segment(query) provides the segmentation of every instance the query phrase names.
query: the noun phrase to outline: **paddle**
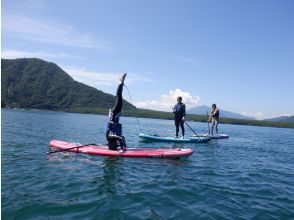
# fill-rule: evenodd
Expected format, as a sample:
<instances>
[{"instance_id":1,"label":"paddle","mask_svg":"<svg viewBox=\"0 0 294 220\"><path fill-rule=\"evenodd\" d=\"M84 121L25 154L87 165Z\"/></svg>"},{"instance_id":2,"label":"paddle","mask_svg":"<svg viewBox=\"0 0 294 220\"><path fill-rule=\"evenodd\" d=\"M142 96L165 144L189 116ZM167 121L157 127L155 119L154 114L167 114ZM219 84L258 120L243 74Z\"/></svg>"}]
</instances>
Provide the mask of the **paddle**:
<instances>
[{"instance_id":1,"label":"paddle","mask_svg":"<svg viewBox=\"0 0 294 220\"><path fill-rule=\"evenodd\" d=\"M209 123L209 119L208 110L207 112L208 122L207 120L208 124L208 135L210 135L210 128Z\"/></svg>"},{"instance_id":2,"label":"paddle","mask_svg":"<svg viewBox=\"0 0 294 220\"><path fill-rule=\"evenodd\" d=\"M72 147L68 148L59 150L47 152L47 154L53 154L54 153L66 151L77 148L77 149L83 147L91 145L96 145L93 143L89 144L88 144Z\"/></svg>"},{"instance_id":3,"label":"paddle","mask_svg":"<svg viewBox=\"0 0 294 220\"><path fill-rule=\"evenodd\" d=\"M194 130L190 127L186 121L184 121L185 123L191 130L199 139L200 141L201 139Z\"/></svg>"}]
</instances>

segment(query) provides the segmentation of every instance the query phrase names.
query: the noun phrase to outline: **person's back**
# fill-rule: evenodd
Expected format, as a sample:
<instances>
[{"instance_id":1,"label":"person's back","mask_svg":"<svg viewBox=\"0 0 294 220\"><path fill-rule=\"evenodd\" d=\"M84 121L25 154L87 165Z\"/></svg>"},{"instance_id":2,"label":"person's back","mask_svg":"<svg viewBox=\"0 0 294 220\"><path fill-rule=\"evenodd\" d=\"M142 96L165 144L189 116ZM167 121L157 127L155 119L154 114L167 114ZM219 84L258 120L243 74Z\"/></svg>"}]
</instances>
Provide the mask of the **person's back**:
<instances>
[{"instance_id":1,"label":"person's back","mask_svg":"<svg viewBox=\"0 0 294 220\"><path fill-rule=\"evenodd\" d=\"M179 121L183 119L184 116L185 118L185 110L186 112L185 108L185 104L181 102L182 103L177 103L174 108L175 120Z\"/></svg>"}]
</instances>

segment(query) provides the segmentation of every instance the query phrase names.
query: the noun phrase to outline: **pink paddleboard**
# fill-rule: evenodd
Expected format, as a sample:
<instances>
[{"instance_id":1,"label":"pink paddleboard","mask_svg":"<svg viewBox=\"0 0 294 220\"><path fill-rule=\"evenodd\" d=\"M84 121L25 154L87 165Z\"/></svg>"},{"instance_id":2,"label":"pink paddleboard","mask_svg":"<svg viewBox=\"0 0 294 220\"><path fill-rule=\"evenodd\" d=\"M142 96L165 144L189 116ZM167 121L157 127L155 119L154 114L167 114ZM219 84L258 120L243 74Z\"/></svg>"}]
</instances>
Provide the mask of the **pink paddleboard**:
<instances>
[{"instance_id":1,"label":"pink paddleboard","mask_svg":"<svg viewBox=\"0 0 294 220\"><path fill-rule=\"evenodd\" d=\"M111 156L130 157L153 158L173 158L186 157L192 155L193 151L192 149L188 148L176 148L172 149L160 148L127 148L127 150L123 152L109 150L107 146L91 145L87 146L81 147L80 148L76 148L68 150L68 151L78 153L83 153L99 155L104 156ZM63 150L69 148L71 148L76 146L80 146L83 144L78 143L61 141L57 140L53 140L50 142L50 146L56 148Z\"/></svg>"}]
</instances>

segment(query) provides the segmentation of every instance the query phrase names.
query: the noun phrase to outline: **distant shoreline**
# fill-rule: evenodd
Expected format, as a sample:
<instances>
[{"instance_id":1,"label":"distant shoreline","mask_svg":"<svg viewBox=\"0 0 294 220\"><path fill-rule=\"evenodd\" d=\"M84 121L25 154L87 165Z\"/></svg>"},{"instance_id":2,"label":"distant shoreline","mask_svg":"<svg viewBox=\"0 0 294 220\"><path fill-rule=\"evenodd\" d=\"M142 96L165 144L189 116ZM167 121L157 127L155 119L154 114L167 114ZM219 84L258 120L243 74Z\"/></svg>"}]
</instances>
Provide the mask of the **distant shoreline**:
<instances>
[{"instance_id":1,"label":"distant shoreline","mask_svg":"<svg viewBox=\"0 0 294 220\"><path fill-rule=\"evenodd\" d=\"M244 125L253 126L270 127L285 128L289 128L294 129L294 123L282 122L263 121L253 120L238 119L226 118L220 118L220 124ZM173 120L173 114L168 112L150 110L146 109L139 109L131 110L127 109L122 111L122 116L128 117L147 118L158 119L169 120ZM1 109L14 109L19 110L46 111L58 112L77 113L87 114L104 115L108 115L108 109L104 108L84 107L76 107L68 109L58 109L60 110L52 109L46 109L24 108L17 108L1 107ZM186 118L188 122L189 121L202 122L207 122L207 116L203 115L187 114Z\"/></svg>"}]
</instances>

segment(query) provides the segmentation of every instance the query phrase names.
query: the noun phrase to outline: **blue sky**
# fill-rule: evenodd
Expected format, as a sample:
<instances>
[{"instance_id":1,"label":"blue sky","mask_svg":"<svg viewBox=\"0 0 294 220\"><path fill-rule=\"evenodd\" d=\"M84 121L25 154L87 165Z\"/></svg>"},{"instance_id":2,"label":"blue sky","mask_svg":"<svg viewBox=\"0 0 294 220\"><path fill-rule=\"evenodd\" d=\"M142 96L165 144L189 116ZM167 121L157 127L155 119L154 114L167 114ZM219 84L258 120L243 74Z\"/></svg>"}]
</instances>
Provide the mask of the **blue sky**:
<instances>
[{"instance_id":1,"label":"blue sky","mask_svg":"<svg viewBox=\"0 0 294 220\"><path fill-rule=\"evenodd\" d=\"M288 0L194 0L173 1L163 0L133 0L117 1L107 0L103 1L95 0L74 1L68 0L2 0L2 41L1 52L2 58L36 57L55 63L61 67L75 79L114 95L119 76L124 72L128 72L127 84L132 96L132 100L138 107L142 107L169 111L176 101L176 96L182 95L188 108L199 105L210 105L214 102L221 108L261 119L284 115L294 115L293 89L294 75L294 1ZM129 99L126 91L124 97Z\"/></svg>"}]
</instances>

